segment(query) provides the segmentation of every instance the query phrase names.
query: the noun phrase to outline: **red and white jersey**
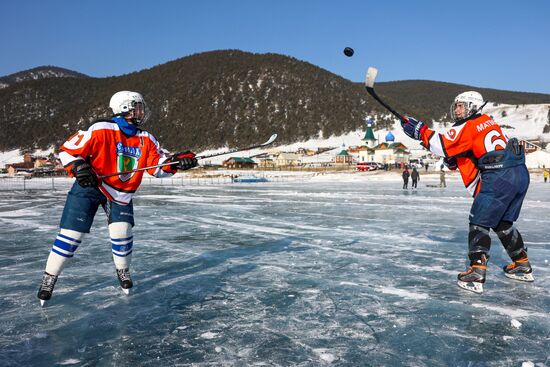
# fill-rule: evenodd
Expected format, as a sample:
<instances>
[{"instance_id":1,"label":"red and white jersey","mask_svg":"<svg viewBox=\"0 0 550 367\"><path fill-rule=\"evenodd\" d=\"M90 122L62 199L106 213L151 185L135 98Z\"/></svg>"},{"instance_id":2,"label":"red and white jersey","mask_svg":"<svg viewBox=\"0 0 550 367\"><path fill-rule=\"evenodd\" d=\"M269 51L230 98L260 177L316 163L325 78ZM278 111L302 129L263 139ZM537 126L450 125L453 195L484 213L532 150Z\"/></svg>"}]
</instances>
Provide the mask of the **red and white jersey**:
<instances>
[{"instance_id":1,"label":"red and white jersey","mask_svg":"<svg viewBox=\"0 0 550 367\"><path fill-rule=\"evenodd\" d=\"M70 169L75 160L85 159L99 176L107 175L153 165L161 164L168 158L160 148L156 139L149 132L138 129L135 136L126 136L116 123L108 121L100 121L95 123L86 131L80 131L68 139L61 147L60 160L72 176ZM99 189L111 200L120 204L128 204L141 183L144 171L139 171L128 174L113 176L102 179ZM153 168L146 171L151 175L157 177L168 177L173 175L174 171L169 167L159 168Z\"/></svg>"},{"instance_id":2,"label":"red and white jersey","mask_svg":"<svg viewBox=\"0 0 550 367\"><path fill-rule=\"evenodd\" d=\"M500 127L490 116L483 114L469 120L462 124L452 127L446 134L440 134L430 129L426 129L422 134L422 139L423 145L429 149L432 153L444 157L455 157L464 183L469 192L474 196L479 192L481 185L481 175L477 166L477 162L479 158L488 152L505 149L509 138L503 133Z\"/></svg>"}]
</instances>

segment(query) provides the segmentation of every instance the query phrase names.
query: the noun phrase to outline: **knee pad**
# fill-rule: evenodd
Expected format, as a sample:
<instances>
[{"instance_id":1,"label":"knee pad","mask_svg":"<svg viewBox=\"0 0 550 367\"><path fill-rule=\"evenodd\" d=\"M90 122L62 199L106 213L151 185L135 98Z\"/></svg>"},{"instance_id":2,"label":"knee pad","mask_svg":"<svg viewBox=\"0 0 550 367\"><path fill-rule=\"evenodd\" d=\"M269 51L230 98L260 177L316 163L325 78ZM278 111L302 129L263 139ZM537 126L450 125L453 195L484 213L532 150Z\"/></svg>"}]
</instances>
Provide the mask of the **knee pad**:
<instances>
[{"instance_id":1,"label":"knee pad","mask_svg":"<svg viewBox=\"0 0 550 367\"><path fill-rule=\"evenodd\" d=\"M133 244L133 240L132 227L130 223L124 222L116 222L109 224L109 231L111 239L112 248L112 252L114 256L119 257L125 257L129 256L132 252Z\"/></svg>"},{"instance_id":2,"label":"knee pad","mask_svg":"<svg viewBox=\"0 0 550 367\"><path fill-rule=\"evenodd\" d=\"M512 222L501 221L498 225L494 230L500 240L505 248L508 254L512 260L516 260L517 257L521 255L522 251L525 247L523 242L522 237L518 230L514 227Z\"/></svg>"},{"instance_id":3,"label":"knee pad","mask_svg":"<svg viewBox=\"0 0 550 367\"><path fill-rule=\"evenodd\" d=\"M470 224L468 239L469 257L476 256L475 254L483 253L486 255L488 255L490 249L491 241L489 233L489 229L481 226Z\"/></svg>"}]
</instances>

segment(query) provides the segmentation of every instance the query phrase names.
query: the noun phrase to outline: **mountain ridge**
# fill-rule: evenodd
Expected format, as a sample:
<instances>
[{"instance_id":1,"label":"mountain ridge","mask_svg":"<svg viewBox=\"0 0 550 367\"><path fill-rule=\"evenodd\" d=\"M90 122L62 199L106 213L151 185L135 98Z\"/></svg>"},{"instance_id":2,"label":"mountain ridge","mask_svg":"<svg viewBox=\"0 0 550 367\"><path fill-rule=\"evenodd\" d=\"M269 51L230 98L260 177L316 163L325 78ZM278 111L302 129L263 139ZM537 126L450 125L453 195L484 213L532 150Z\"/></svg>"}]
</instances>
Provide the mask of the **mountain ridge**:
<instances>
[{"instance_id":1,"label":"mountain ridge","mask_svg":"<svg viewBox=\"0 0 550 367\"><path fill-rule=\"evenodd\" d=\"M80 78L90 78L86 75L69 69L48 65L40 66L34 68L21 71L0 77L0 89L9 87L11 85L26 81L49 78L71 77Z\"/></svg>"},{"instance_id":2,"label":"mountain ridge","mask_svg":"<svg viewBox=\"0 0 550 367\"><path fill-rule=\"evenodd\" d=\"M393 125L393 118L367 94L362 84L350 81L312 64L279 54L256 54L235 50L223 50L195 54L147 69L119 76L100 78L83 77L69 78L62 77L22 81L0 90L0 122L4 128L0 130L0 150L19 148L37 149L57 146L78 129L86 129L94 120L111 116L107 104L113 93L120 90L136 90L143 94L152 111L152 124L143 127L151 131L167 149L174 150L189 147L196 149L212 149L224 146L232 147L252 144L275 132L279 134L279 142L285 144L306 140L310 137L339 135L363 127L366 116L371 116L380 128ZM479 90L488 99L510 104L550 103L550 95L535 93L501 91L442 82L424 81L395 81L376 83L377 93L404 115L409 113L428 122L446 120L451 100L459 93L468 89Z\"/></svg>"}]
</instances>

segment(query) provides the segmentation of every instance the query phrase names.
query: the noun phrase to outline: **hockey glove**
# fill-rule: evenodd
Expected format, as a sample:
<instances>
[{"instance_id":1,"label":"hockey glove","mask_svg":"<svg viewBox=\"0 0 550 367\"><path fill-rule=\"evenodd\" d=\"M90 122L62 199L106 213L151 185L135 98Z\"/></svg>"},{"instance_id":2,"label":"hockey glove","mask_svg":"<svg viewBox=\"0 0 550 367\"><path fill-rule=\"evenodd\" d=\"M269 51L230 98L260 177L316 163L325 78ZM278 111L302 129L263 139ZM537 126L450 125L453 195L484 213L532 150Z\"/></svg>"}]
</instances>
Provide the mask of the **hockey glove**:
<instances>
[{"instance_id":1,"label":"hockey glove","mask_svg":"<svg viewBox=\"0 0 550 367\"><path fill-rule=\"evenodd\" d=\"M196 167L198 163L194 152L189 151L182 152L176 153L169 157L166 163L175 162L177 161L178 163L171 166L172 167L181 170L187 170Z\"/></svg>"},{"instance_id":2,"label":"hockey glove","mask_svg":"<svg viewBox=\"0 0 550 367\"><path fill-rule=\"evenodd\" d=\"M96 187L99 185L99 181L98 177L93 169L86 161L82 160L78 160L73 163L72 169L71 167L71 172L76 179L79 185L84 188L91 187Z\"/></svg>"},{"instance_id":3,"label":"hockey glove","mask_svg":"<svg viewBox=\"0 0 550 367\"><path fill-rule=\"evenodd\" d=\"M416 140L422 140L422 134L427 127L425 124L411 117L406 117L404 122L403 120L402 125L402 127L406 135Z\"/></svg>"},{"instance_id":4,"label":"hockey glove","mask_svg":"<svg viewBox=\"0 0 550 367\"><path fill-rule=\"evenodd\" d=\"M458 168L457 161L455 157L445 157L443 161L444 165L450 170L455 170Z\"/></svg>"}]
</instances>

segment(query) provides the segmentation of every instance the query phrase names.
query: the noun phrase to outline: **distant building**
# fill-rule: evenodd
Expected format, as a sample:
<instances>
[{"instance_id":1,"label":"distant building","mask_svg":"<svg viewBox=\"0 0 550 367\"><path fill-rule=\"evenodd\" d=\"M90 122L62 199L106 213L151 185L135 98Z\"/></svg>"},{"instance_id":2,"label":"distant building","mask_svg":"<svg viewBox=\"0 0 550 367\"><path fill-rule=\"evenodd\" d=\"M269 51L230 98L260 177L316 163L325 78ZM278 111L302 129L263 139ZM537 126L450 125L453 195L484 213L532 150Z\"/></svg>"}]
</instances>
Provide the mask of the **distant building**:
<instances>
[{"instance_id":1,"label":"distant building","mask_svg":"<svg viewBox=\"0 0 550 367\"><path fill-rule=\"evenodd\" d=\"M271 168L275 167L275 163L273 159L267 158L262 158L259 160L259 164L258 167L261 168Z\"/></svg>"},{"instance_id":2,"label":"distant building","mask_svg":"<svg viewBox=\"0 0 550 367\"><path fill-rule=\"evenodd\" d=\"M221 165L225 167L231 169L253 168L254 168L258 165L255 161L250 158L238 157L230 157L229 159L225 160Z\"/></svg>"},{"instance_id":3,"label":"distant building","mask_svg":"<svg viewBox=\"0 0 550 367\"><path fill-rule=\"evenodd\" d=\"M362 140L366 142L365 143L367 147L373 149L376 144L377 141L374 135L372 127L372 124L368 123L367 128L364 136Z\"/></svg>"},{"instance_id":4,"label":"distant building","mask_svg":"<svg viewBox=\"0 0 550 367\"><path fill-rule=\"evenodd\" d=\"M386 142L379 144L371 150L363 151L360 152L360 162L375 162L391 164L398 163L407 163L410 157L410 153L405 145L399 142Z\"/></svg>"},{"instance_id":5,"label":"distant building","mask_svg":"<svg viewBox=\"0 0 550 367\"><path fill-rule=\"evenodd\" d=\"M280 153L275 160L275 165L279 167L290 166L296 166L300 164L301 162L301 157L299 154L291 153Z\"/></svg>"},{"instance_id":6,"label":"distant building","mask_svg":"<svg viewBox=\"0 0 550 367\"><path fill-rule=\"evenodd\" d=\"M335 163L338 164L352 164L353 162L353 157L347 152L348 151L344 149L338 153L335 157Z\"/></svg>"},{"instance_id":7,"label":"distant building","mask_svg":"<svg viewBox=\"0 0 550 367\"><path fill-rule=\"evenodd\" d=\"M7 163L6 168L12 167L16 169L17 170L31 170L34 168L34 164L32 160L25 160L24 162L8 164Z\"/></svg>"},{"instance_id":8,"label":"distant building","mask_svg":"<svg viewBox=\"0 0 550 367\"><path fill-rule=\"evenodd\" d=\"M311 156L316 154L319 152L316 150L309 149L305 148L299 148L296 153L300 155Z\"/></svg>"},{"instance_id":9,"label":"distant building","mask_svg":"<svg viewBox=\"0 0 550 367\"><path fill-rule=\"evenodd\" d=\"M525 153L532 153L538 150L538 149L542 150L541 146L542 144L540 141L536 140L529 141L525 140L520 140L520 144L524 147L525 151Z\"/></svg>"},{"instance_id":10,"label":"distant building","mask_svg":"<svg viewBox=\"0 0 550 367\"><path fill-rule=\"evenodd\" d=\"M37 168L45 166L52 165L52 163L46 158L41 157L37 157L36 159L35 157L33 164L33 168Z\"/></svg>"},{"instance_id":11,"label":"distant building","mask_svg":"<svg viewBox=\"0 0 550 367\"><path fill-rule=\"evenodd\" d=\"M34 159L33 158L32 154L27 152L28 153L24 153L23 159L24 157L24 162L25 164L29 164L33 162Z\"/></svg>"},{"instance_id":12,"label":"distant building","mask_svg":"<svg viewBox=\"0 0 550 367\"><path fill-rule=\"evenodd\" d=\"M60 160L53 154L51 154L47 157L35 157L30 153L24 153L23 158L23 162L7 164L5 170L9 176L22 175L44 176L45 175L66 175L66 172Z\"/></svg>"}]
</instances>

